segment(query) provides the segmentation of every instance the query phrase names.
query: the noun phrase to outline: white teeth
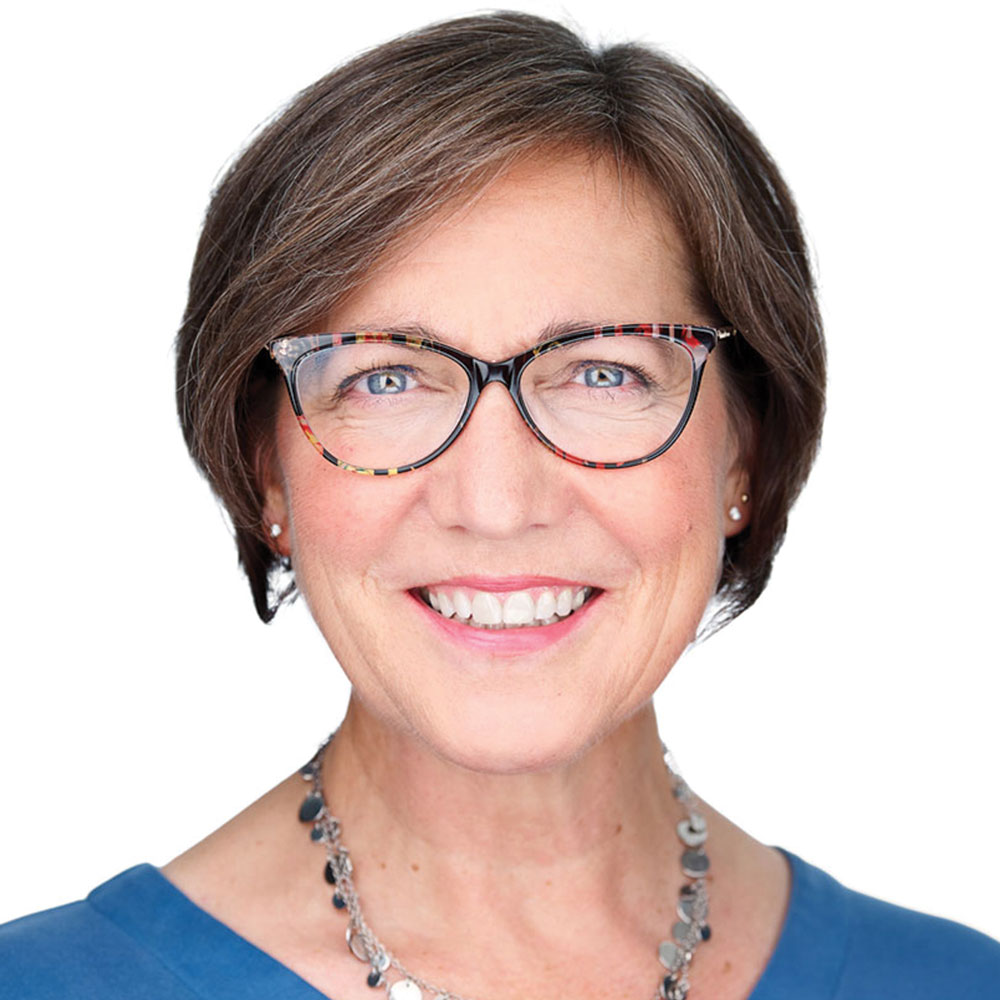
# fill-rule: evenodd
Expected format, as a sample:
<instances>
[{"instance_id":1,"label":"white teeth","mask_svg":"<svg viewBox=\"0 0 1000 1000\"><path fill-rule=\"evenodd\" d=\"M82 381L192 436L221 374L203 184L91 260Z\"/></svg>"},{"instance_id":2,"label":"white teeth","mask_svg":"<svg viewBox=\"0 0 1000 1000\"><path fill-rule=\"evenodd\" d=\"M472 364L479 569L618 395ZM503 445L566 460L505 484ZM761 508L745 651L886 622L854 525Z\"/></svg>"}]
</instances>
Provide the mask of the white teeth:
<instances>
[{"instance_id":1,"label":"white teeth","mask_svg":"<svg viewBox=\"0 0 1000 1000\"><path fill-rule=\"evenodd\" d=\"M484 625L496 625L502 623L502 607L499 600L490 592L478 591L473 598L471 604L472 618L476 623Z\"/></svg>"},{"instance_id":2,"label":"white teeth","mask_svg":"<svg viewBox=\"0 0 1000 1000\"><path fill-rule=\"evenodd\" d=\"M535 613L538 618L544 621L555 616L556 608L556 600L551 591L546 590L539 597Z\"/></svg>"},{"instance_id":3,"label":"white teeth","mask_svg":"<svg viewBox=\"0 0 1000 1000\"><path fill-rule=\"evenodd\" d=\"M464 591L456 590L453 595L453 600L456 616L461 619L466 620L472 616L472 605L470 599Z\"/></svg>"},{"instance_id":4,"label":"white teeth","mask_svg":"<svg viewBox=\"0 0 1000 1000\"><path fill-rule=\"evenodd\" d=\"M556 612L559 616L564 617L568 615L572 609L572 602L573 596L571 588L565 588L560 591L556 600Z\"/></svg>"},{"instance_id":5,"label":"white teeth","mask_svg":"<svg viewBox=\"0 0 1000 1000\"><path fill-rule=\"evenodd\" d=\"M528 624L536 619L535 604L528 592L521 591L510 594L503 605L503 624L519 625Z\"/></svg>"},{"instance_id":6,"label":"white teeth","mask_svg":"<svg viewBox=\"0 0 1000 1000\"><path fill-rule=\"evenodd\" d=\"M593 593L592 587L565 587L560 589L540 588L499 595L489 591L476 591L470 588L458 588L448 591L425 588L421 591L428 604L446 618L455 617L479 628L504 628L554 624L581 607Z\"/></svg>"}]
</instances>

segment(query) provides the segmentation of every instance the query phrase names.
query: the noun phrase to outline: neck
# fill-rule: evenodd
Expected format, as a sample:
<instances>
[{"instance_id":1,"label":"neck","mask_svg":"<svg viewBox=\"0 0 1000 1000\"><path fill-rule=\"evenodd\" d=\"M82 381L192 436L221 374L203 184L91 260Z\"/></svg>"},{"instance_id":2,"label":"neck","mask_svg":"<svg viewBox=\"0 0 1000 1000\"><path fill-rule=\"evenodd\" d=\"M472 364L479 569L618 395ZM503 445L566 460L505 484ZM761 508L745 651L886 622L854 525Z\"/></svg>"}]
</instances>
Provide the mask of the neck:
<instances>
[{"instance_id":1,"label":"neck","mask_svg":"<svg viewBox=\"0 0 1000 1000\"><path fill-rule=\"evenodd\" d=\"M672 794L672 782L663 762L652 708L647 706L608 738L559 768L514 775L481 774L443 761L425 747L385 729L355 702L325 754L323 776L328 805L342 823L342 844L350 850L364 916L378 938L410 971L465 996L549 1000L575 993L597 1000L646 995L663 971L655 952L674 924L682 877L676 825L686 812ZM320 874L323 845L309 842L295 816L307 787L296 773L219 830L163 868L165 874L197 903L332 996L367 995L362 968L344 947L345 912L333 911ZM786 862L701 802L709 826L711 945L694 960L699 996L744 997L775 946L790 884Z\"/></svg>"},{"instance_id":2,"label":"neck","mask_svg":"<svg viewBox=\"0 0 1000 1000\"><path fill-rule=\"evenodd\" d=\"M443 983L473 975L473 970L456 970L456 941L465 942L483 973L484 956L503 954L507 966L518 941L530 941L525 953L537 957L548 953L539 940L570 956L577 950L566 941L579 933L581 913L586 913L595 939L642 941L643 953L655 963L655 948L669 922L662 900L675 898L682 879L679 866L680 846L673 828L685 812L672 795L672 783L663 759L651 703L612 734L565 765L542 772L486 775L453 765L410 737L384 726L355 699L326 753L323 770L325 793L330 811L342 821L342 843L351 851L357 887L367 919L385 940L398 942L396 953L420 954L428 972L440 963Z\"/></svg>"},{"instance_id":3,"label":"neck","mask_svg":"<svg viewBox=\"0 0 1000 1000\"><path fill-rule=\"evenodd\" d=\"M671 784L663 759L651 702L604 740L562 766L540 772L513 774L484 774L450 763L410 736L385 726L355 698L325 756L324 781L330 809L344 821L345 841L358 840L359 854L377 847L390 850L394 840L405 844L406 852L442 853L465 864L482 858L545 866L607 850L611 841L628 831L630 837L646 830L659 844L670 820L683 814L671 796Z\"/></svg>"}]
</instances>

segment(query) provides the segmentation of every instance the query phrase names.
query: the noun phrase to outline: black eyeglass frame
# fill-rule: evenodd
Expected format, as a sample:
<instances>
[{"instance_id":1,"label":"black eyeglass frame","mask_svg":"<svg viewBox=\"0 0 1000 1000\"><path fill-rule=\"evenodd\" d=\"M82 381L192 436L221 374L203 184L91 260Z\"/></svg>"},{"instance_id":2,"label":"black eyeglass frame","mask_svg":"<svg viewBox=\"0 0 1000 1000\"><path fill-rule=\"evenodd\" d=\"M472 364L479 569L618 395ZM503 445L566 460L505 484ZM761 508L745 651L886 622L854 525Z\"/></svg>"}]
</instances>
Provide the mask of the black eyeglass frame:
<instances>
[{"instance_id":1,"label":"black eyeglass frame","mask_svg":"<svg viewBox=\"0 0 1000 1000\"><path fill-rule=\"evenodd\" d=\"M308 440L327 461L344 470L367 475L396 475L422 467L441 455L454 441L464 428L483 390L491 382L499 382L507 388L521 417L539 441L560 458L588 468L613 469L636 466L653 460L671 447L686 427L697 398L705 362L720 340L734 336L737 331L730 327L715 328L689 324L668 324L642 323L595 327L571 332L543 342L504 361L492 362L477 358L449 345L409 334L369 331L291 335L275 339L267 345L268 352L282 372L295 415ZM667 340L682 345L692 357L692 377L688 400L678 425L667 440L655 450L642 457L621 462L596 462L573 455L552 443L536 425L524 403L520 388L522 371L534 358L559 347L584 340L621 336L641 336ZM418 461L391 468L365 468L348 463L329 452L316 437L309 425L299 399L296 374L300 364L313 353L338 345L368 342L394 343L438 353L456 362L467 373L470 388L465 406L454 429L439 447Z\"/></svg>"}]
</instances>

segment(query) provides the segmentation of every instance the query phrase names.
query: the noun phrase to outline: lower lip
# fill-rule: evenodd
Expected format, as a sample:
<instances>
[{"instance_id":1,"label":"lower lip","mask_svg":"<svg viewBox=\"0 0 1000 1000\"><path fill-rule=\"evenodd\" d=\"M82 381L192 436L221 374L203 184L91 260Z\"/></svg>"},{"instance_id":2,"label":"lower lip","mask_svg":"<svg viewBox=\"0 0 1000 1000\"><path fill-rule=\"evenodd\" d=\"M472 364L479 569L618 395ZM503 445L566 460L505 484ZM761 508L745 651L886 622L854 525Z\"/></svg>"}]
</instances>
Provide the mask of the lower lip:
<instances>
[{"instance_id":1,"label":"lower lip","mask_svg":"<svg viewBox=\"0 0 1000 1000\"><path fill-rule=\"evenodd\" d=\"M554 645L582 626L592 607L601 597L600 591L585 602L580 608L564 619L554 624L501 629L478 628L467 624L460 619L446 618L435 611L413 593L408 594L435 628L449 641L464 648L499 655L516 655L536 652Z\"/></svg>"}]
</instances>

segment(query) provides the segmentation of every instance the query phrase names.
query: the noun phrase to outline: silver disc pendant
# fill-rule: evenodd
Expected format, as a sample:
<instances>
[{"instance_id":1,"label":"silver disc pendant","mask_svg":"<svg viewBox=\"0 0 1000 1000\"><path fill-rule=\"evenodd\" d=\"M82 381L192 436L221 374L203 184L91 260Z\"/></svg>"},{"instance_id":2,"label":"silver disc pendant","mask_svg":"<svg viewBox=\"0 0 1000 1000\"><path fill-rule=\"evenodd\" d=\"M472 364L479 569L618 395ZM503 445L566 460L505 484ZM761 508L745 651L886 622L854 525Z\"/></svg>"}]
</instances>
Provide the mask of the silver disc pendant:
<instances>
[{"instance_id":1,"label":"silver disc pendant","mask_svg":"<svg viewBox=\"0 0 1000 1000\"><path fill-rule=\"evenodd\" d=\"M692 849L684 852L681 860L681 864L684 874L691 878L699 878L705 875L709 869L709 860L707 855L703 851Z\"/></svg>"},{"instance_id":2,"label":"silver disc pendant","mask_svg":"<svg viewBox=\"0 0 1000 1000\"><path fill-rule=\"evenodd\" d=\"M684 953L678 945L671 941L663 941L659 947L658 954L660 962L671 972L675 972L681 966L684 957Z\"/></svg>"},{"instance_id":3,"label":"silver disc pendant","mask_svg":"<svg viewBox=\"0 0 1000 1000\"><path fill-rule=\"evenodd\" d=\"M694 924L678 921L673 926L672 933L675 940L687 950L692 952L701 939L701 933L698 927Z\"/></svg>"},{"instance_id":4,"label":"silver disc pendant","mask_svg":"<svg viewBox=\"0 0 1000 1000\"><path fill-rule=\"evenodd\" d=\"M358 960L365 962L369 962L369 957L366 951L362 937L352 931L352 927L348 926L346 930L346 940L351 951Z\"/></svg>"},{"instance_id":5,"label":"silver disc pendant","mask_svg":"<svg viewBox=\"0 0 1000 1000\"><path fill-rule=\"evenodd\" d=\"M390 1000L422 1000L422 992L415 982L409 979L396 981L389 989L389 996Z\"/></svg>"}]
</instances>

